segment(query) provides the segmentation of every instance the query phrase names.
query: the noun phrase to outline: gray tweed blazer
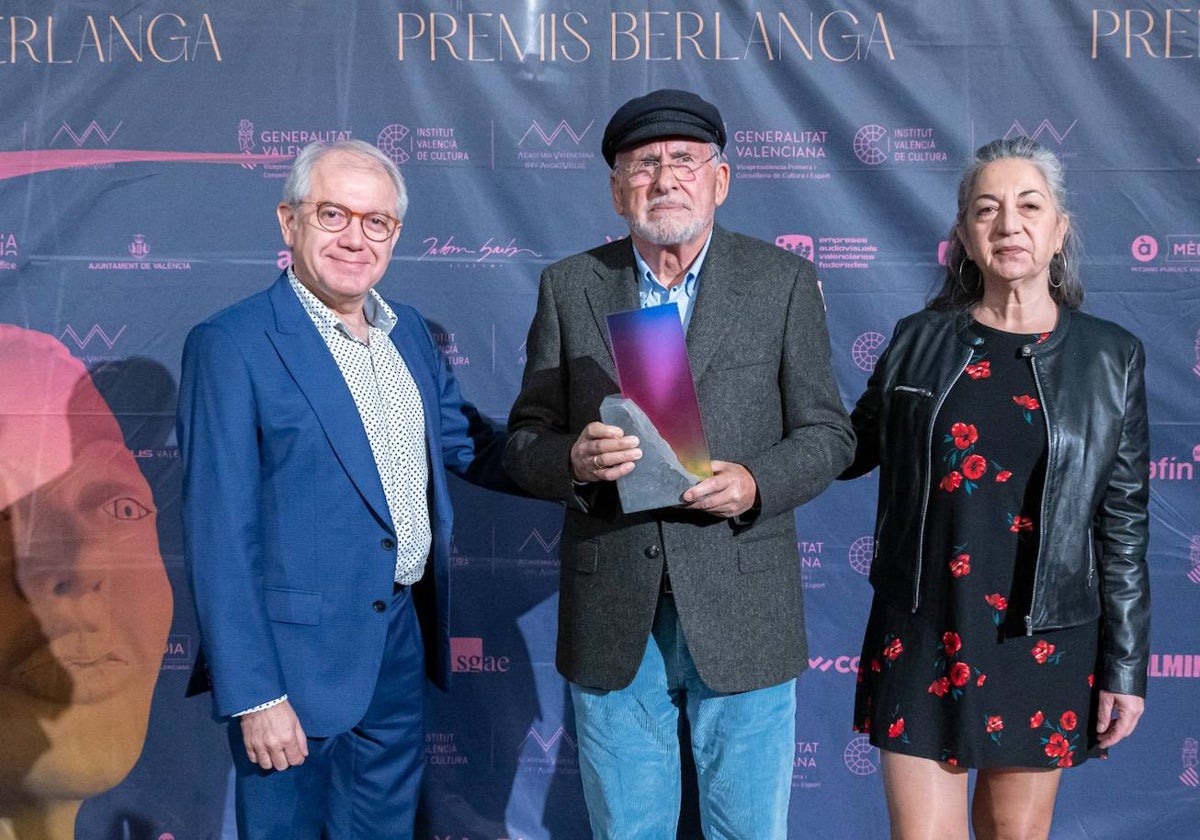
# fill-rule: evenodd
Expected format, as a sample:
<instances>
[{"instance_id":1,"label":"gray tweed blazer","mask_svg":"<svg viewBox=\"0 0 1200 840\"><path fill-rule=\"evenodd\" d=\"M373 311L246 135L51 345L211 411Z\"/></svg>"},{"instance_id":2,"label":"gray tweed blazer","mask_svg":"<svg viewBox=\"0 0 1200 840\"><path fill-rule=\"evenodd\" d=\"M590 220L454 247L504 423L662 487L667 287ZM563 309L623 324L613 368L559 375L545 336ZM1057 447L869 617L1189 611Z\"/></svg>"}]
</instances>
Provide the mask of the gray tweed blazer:
<instances>
[{"instance_id":1,"label":"gray tweed blazer","mask_svg":"<svg viewBox=\"0 0 1200 840\"><path fill-rule=\"evenodd\" d=\"M715 691L736 692L774 685L796 676L808 663L793 509L818 495L851 462L855 439L832 375L823 304L812 263L775 246L716 227L701 274L687 336L688 353L711 457L746 465L757 482L762 509L745 524L675 508L624 515L613 483L576 486L569 471L569 449L585 425L598 418L601 399L619 390L606 324L607 314L638 308L638 287L631 241L623 239L552 264L542 274L536 313L529 332L522 389L511 411L504 463L512 478L531 494L567 505L560 547L561 572L557 665L564 677L581 686L610 690L628 686L638 669L652 627L664 567L668 570L682 625L701 678Z\"/></svg>"}]
</instances>

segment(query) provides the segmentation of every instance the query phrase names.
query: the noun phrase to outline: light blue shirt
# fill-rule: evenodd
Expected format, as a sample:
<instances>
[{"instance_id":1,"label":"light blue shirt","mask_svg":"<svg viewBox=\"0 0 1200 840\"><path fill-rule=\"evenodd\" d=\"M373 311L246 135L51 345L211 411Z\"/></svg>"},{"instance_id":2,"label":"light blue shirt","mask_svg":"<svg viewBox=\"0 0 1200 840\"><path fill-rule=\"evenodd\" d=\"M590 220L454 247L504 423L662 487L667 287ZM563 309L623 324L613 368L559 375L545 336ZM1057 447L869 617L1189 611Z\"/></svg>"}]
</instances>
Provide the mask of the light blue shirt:
<instances>
[{"instance_id":1,"label":"light blue shirt","mask_svg":"<svg viewBox=\"0 0 1200 840\"><path fill-rule=\"evenodd\" d=\"M659 281L635 245L633 249L639 278L639 306L644 308L671 303L677 304L685 335L688 329L700 273L711 242L711 230L700 252L689 268L682 282L676 284L669 289Z\"/></svg>"}]
</instances>

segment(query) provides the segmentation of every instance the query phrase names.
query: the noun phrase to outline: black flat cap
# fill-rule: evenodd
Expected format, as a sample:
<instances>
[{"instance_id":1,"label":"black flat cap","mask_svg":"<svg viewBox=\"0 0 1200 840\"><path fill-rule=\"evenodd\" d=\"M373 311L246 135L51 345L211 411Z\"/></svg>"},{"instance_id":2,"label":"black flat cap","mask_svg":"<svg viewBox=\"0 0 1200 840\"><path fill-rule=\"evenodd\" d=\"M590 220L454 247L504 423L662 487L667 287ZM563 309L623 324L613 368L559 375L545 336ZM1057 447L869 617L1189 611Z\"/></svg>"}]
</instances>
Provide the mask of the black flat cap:
<instances>
[{"instance_id":1,"label":"black flat cap","mask_svg":"<svg viewBox=\"0 0 1200 840\"><path fill-rule=\"evenodd\" d=\"M602 153L610 168L614 165L616 154L623 149L654 138L673 136L685 137L715 144L723 151L726 143L726 132L718 109L694 93L673 89L660 89L628 101L617 110L610 120L603 135Z\"/></svg>"}]
</instances>

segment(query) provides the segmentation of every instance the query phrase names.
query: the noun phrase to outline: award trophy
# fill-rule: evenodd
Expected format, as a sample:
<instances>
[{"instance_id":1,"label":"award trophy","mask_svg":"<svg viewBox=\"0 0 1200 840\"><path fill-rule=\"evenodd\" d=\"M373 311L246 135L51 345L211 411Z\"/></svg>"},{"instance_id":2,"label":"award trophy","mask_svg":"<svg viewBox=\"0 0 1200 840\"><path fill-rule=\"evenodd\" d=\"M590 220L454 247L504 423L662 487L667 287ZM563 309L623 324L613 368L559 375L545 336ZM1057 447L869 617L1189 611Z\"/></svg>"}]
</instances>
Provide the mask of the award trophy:
<instances>
[{"instance_id":1,"label":"award trophy","mask_svg":"<svg viewBox=\"0 0 1200 840\"><path fill-rule=\"evenodd\" d=\"M678 308L674 303L608 315L607 321L621 392L604 398L599 411L604 423L621 427L627 435L637 435L643 454L631 473L616 480L623 512L630 513L682 504L682 492L712 473Z\"/></svg>"}]
</instances>

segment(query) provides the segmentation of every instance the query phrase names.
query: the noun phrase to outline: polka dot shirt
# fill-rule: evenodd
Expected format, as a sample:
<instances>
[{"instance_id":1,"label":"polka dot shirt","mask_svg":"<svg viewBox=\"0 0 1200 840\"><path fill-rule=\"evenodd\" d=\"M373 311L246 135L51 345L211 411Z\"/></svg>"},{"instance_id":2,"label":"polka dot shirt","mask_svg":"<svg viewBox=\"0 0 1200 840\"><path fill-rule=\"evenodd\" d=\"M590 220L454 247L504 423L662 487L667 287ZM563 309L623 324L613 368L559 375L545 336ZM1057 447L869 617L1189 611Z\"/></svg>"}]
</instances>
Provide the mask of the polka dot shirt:
<instances>
[{"instance_id":1,"label":"polka dot shirt","mask_svg":"<svg viewBox=\"0 0 1200 840\"><path fill-rule=\"evenodd\" d=\"M291 285L331 353L353 397L369 442L391 514L397 545L395 582L408 585L420 580L432 542L427 493L429 475L424 412L420 395L409 369L388 334L395 325L397 316L373 289L364 303L364 314L369 325L369 341L360 341L332 311L301 283L291 268L287 269Z\"/></svg>"}]
</instances>

